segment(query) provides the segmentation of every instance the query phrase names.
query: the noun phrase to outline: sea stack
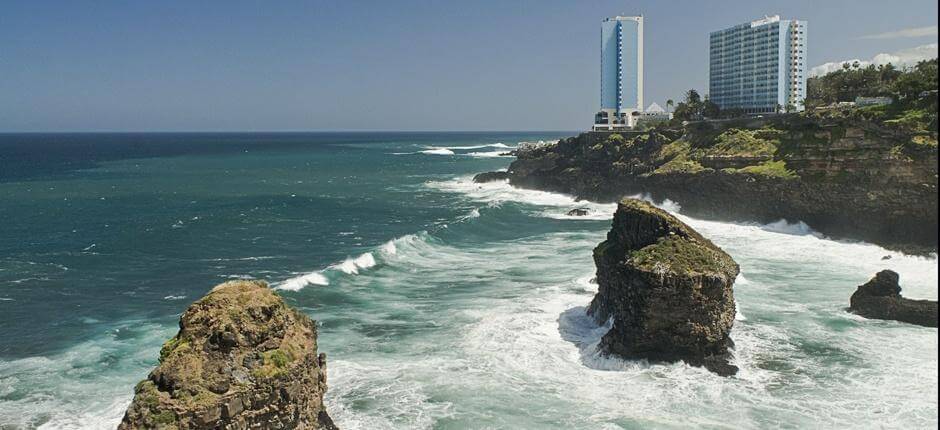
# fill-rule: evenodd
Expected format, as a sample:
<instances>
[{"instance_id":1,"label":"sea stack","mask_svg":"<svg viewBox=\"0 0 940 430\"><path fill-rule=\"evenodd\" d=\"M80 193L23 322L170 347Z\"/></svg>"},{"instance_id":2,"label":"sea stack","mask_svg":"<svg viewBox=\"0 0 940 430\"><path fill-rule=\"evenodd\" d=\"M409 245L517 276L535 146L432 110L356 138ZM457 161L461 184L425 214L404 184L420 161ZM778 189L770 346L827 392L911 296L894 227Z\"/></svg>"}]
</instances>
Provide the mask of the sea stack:
<instances>
[{"instance_id":1,"label":"sea stack","mask_svg":"<svg viewBox=\"0 0 940 430\"><path fill-rule=\"evenodd\" d=\"M850 311L867 318L874 319L893 320L930 327L938 327L938 302L929 300L914 300L901 297L898 274L890 270L882 270L866 283L858 287L856 291L850 298Z\"/></svg>"},{"instance_id":2,"label":"sea stack","mask_svg":"<svg viewBox=\"0 0 940 430\"><path fill-rule=\"evenodd\" d=\"M136 387L134 397L118 429L172 428L177 429L236 429L259 428L286 429L336 429L324 407L323 397L327 387L325 354L317 354L317 324L305 315L289 307L263 281L232 281L218 285L183 313L178 334L163 345L158 366Z\"/></svg>"},{"instance_id":3,"label":"sea stack","mask_svg":"<svg viewBox=\"0 0 940 430\"><path fill-rule=\"evenodd\" d=\"M587 311L600 325L612 319L612 326L599 343L603 352L625 358L672 362L681 360L695 366L702 366L722 376L734 375L739 369L730 363L732 342L729 335L736 313L732 287L740 268L728 254L672 215L640 200L624 199L619 204L606 240L593 250L599 288Z\"/></svg>"}]
</instances>

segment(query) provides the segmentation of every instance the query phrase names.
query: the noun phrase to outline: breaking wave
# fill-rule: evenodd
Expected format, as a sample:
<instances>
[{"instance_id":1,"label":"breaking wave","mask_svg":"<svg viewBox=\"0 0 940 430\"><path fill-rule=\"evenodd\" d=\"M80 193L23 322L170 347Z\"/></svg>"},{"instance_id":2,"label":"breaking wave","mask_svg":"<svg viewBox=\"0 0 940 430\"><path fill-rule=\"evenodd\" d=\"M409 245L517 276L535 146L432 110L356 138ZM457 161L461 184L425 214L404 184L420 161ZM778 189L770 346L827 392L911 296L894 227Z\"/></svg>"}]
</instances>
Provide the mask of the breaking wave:
<instances>
[{"instance_id":1,"label":"breaking wave","mask_svg":"<svg viewBox=\"0 0 940 430\"><path fill-rule=\"evenodd\" d=\"M421 233L403 236L389 241L371 251L366 252L354 258L348 258L341 262L330 265L323 269L302 274L285 280L274 285L275 290L298 291L310 285L323 286L328 286L333 278L346 275L357 275L364 271L389 262L397 255L400 246L410 246L416 241L424 240L427 236L426 231Z\"/></svg>"}]
</instances>

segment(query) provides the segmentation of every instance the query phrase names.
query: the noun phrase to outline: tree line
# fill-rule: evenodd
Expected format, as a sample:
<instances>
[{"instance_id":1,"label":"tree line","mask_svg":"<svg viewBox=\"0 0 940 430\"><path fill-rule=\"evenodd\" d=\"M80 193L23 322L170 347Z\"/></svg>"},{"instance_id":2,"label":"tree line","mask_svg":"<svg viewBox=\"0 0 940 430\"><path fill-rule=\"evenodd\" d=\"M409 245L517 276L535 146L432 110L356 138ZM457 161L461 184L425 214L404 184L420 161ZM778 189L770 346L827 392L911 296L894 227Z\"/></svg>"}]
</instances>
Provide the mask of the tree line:
<instances>
[{"instance_id":1,"label":"tree line","mask_svg":"<svg viewBox=\"0 0 940 430\"><path fill-rule=\"evenodd\" d=\"M803 102L807 110L840 102L854 102L857 97L891 97L895 107L906 109L917 108L933 112L937 112L938 60L934 59L922 61L909 68L898 68L891 64L863 66L857 62L843 64L842 69L807 79L807 96ZM702 97L696 89L691 89L684 94L684 100L677 104L671 99L667 101L667 107L674 112L674 121L698 120L706 118L732 118L744 115L744 111L739 109L722 109L706 96ZM793 106L778 106L778 112L791 112L797 109Z\"/></svg>"},{"instance_id":2,"label":"tree line","mask_svg":"<svg viewBox=\"0 0 940 430\"><path fill-rule=\"evenodd\" d=\"M915 104L923 92L936 91L938 87L938 59L932 59L919 62L911 68L900 69L891 64L862 66L857 62L843 64L842 69L834 71L822 76L812 77L807 80L807 95L805 104L808 109L840 102L852 102L858 97L889 97L901 104ZM934 95L934 106L936 100Z\"/></svg>"}]
</instances>

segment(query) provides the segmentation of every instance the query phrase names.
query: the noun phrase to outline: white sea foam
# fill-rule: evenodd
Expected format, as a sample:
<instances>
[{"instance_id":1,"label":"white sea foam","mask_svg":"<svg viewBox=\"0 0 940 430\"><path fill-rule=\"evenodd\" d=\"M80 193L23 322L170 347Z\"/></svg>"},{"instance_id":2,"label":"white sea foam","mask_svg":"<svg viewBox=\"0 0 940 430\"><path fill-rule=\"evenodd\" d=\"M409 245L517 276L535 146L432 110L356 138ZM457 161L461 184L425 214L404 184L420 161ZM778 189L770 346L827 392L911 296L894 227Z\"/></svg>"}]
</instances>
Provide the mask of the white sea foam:
<instances>
[{"instance_id":1,"label":"white sea foam","mask_svg":"<svg viewBox=\"0 0 940 430\"><path fill-rule=\"evenodd\" d=\"M423 154L434 155L452 155L456 154L452 150L445 148L432 148L434 149L430 149L419 151L419 152Z\"/></svg>"},{"instance_id":2,"label":"white sea foam","mask_svg":"<svg viewBox=\"0 0 940 430\"><path fill-rule=\"evenodd\" d=\"M113 429L118 425L133 395L133 386L145 376L159 352L160 345L178 329L174 326L163 326L141 321L125 321L110 332L79 343L60 353L48 356L37 356L8 360L0 359L0 423L13 428L64 429Z\"/></svg>"},{"instance_id":3,"label":"white sea foam","mask_svg":"<svg viewBox=\"0 0 940 430\"><path fill-rule=\"evenodd\" d=\"M467 150L489 148L514 148L500 142L491 144L476 145L466 146L445 146L440 148L444 148L454 150ZM436 147L427 147L432 149Z\"/></svg>"},{"instance_id":4,"label":"white sea foam","mask_svg":"<svg viewBox=\"0 0 940 430\"><path fill-rule=\"evenodd\" d=\"M487 152L470 152L463 155L479 158L485 158L508 157L513 157L506 151L491 151Z\"/></svg>"},{"instance_id":5,"label":"white sea foam","mask_svg":"<svg viewBox=\"0 0 940 430\"><path fill-rule=\"evenodd\" d=\"M330 285L330 278L337 272L347 275L358 275L363 271L371 268L396 256L399 245L407 245L422 238L424 233L414 235L408 235L389 241L378 247L374 251L366 252L354 258L349 258L339 263L330 265L323 269L299 275L283 281L275 285L274 289L290 291L298 291L309 285L325 286Z\"/></svg>"},{"instance_id":6,"label":"white sea foam","mask_svg":"<svg viewBox=\"0 0 940 430\"><path fill-rule=\"evenodd\" d=\"M329 285L329 279L320 272L311 272L284 281L274 288L277 289L291 291L297 291L309 285L317 285L324 286Z\"/></svg>"},{"instance_id":7,"label":"white sea foam","mask_svg":"<svg viewBox=\"0 0 940 430\"><path fill-rule=\"evenodd\" d=\"M767 231L786 234L797 235L812 235L820 238L824 236L815 231L802 221L799 221L795 223L791 223L784 219L777 220L778 221L762 225L761 228Z\"/></svg>"},{"instance_id":8,"label":"white sea foam","mask_svg":"<svg viewBox=\"0 0 940 430\"><path fill-rule=\"evenodd\" d=\"M370 251L355 258L345 260L345 261L337 265L331 266L331 267L347 274L358 274L360 270L371 268L376 265L376 260Z\"/></svg>"}]
</instances>

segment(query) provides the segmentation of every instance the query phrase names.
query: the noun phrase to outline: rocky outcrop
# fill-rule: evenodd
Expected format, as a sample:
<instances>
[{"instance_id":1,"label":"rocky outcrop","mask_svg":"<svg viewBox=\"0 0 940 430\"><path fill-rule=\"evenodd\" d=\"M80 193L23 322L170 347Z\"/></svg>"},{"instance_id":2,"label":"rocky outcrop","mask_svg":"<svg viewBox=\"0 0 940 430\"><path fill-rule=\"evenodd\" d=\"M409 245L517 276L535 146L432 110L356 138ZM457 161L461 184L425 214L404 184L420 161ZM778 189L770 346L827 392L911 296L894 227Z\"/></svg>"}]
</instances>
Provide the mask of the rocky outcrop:
<instances>
[{"instance_id":1,"label":"rocky outcrop","mask_svg":"<svg viewBox=\"0 0 940 430\"><path fill-rule=\"evenodd\" d=\"M323 398L327 388L325 355L317 352L317 325L309 317L289 307L263 281L233 281L218 285L183 313L178 334L163 345L158 366L136 388L134 397L118 429L243 429L254 428L277 429L336 429L324 407Z\"/></svg>"},{"instance_id":2,"label":"rocky outcrop","mask_svg":"<svg viewBox=\"0 0 940 430\"><path fill-rule=\"evenodd\" d=\"M589 209L585 208L574 208L567 212L568 217L569 216L586 216L590 214L590 213Z\"/></svg>"},{"instance_id":3,"label":"rocky outcrop","mask_svg":"<svg viewBox=\"0 0 940 430\"><path fill-rule=\"evenodd\" d=\"M883 270L868 282L858 287L850 300L850 311L870 319L894 320L914 324L930 327L938 327L938 302L929 300L914 300L905 298L900 295L899 276L895 271Z\"/></svg>"},{"instance_id":4,"label":"rocky outcrop","mask_svg":"<svg viewBox=\"0 0 940 430\"><path fill-rule=\"evenodd\" d=\"M602 339L600 346L604 352L630 359L647 359L655 361L684 361L692 365L705 367L723 376L736 374L737 368L729 363L732 343L729 335L736 314L732 285L740 269L729 255L670 214L639 200L626 199L620 202L606 240L595 248L594 253L599 288L587 311L600 325L612 320L612 327Z\"/></svg>"},{"instance_id":5,"label":"rocky outcrop","mask_svg":"<svg viewBox=\"0 0 940 430\"><path fill-rule=\"evenodd\" d=\"M483 183L497 181L503 181L509 179L509 173L504 171L495 171L491 172L485 172L478 174L473 177L473 182L478 183Z\"/></svg>"},{"instance_id":6,"label":"rocky outcrop","mask_svg":"<svg viewBox=\"0 0 940 430\"><path fill-rule=\"evenodd\" d=\"M902 128L849 118L818 118L799 115L781 115L766 118L699 122L676 128L663 128L642 132L589 132L548 145L518 150L508 172L511 185L564 193L599 202L614 202L625 196L646 193L658 200L669 199L680 204L684 213L698 218L728 221L771 222L783 219L802 221L829 237L862 240L910 253L922 254L936 251L938 228L937 136L935 132L911 132Z\"/></svg>"}]
</instances>

